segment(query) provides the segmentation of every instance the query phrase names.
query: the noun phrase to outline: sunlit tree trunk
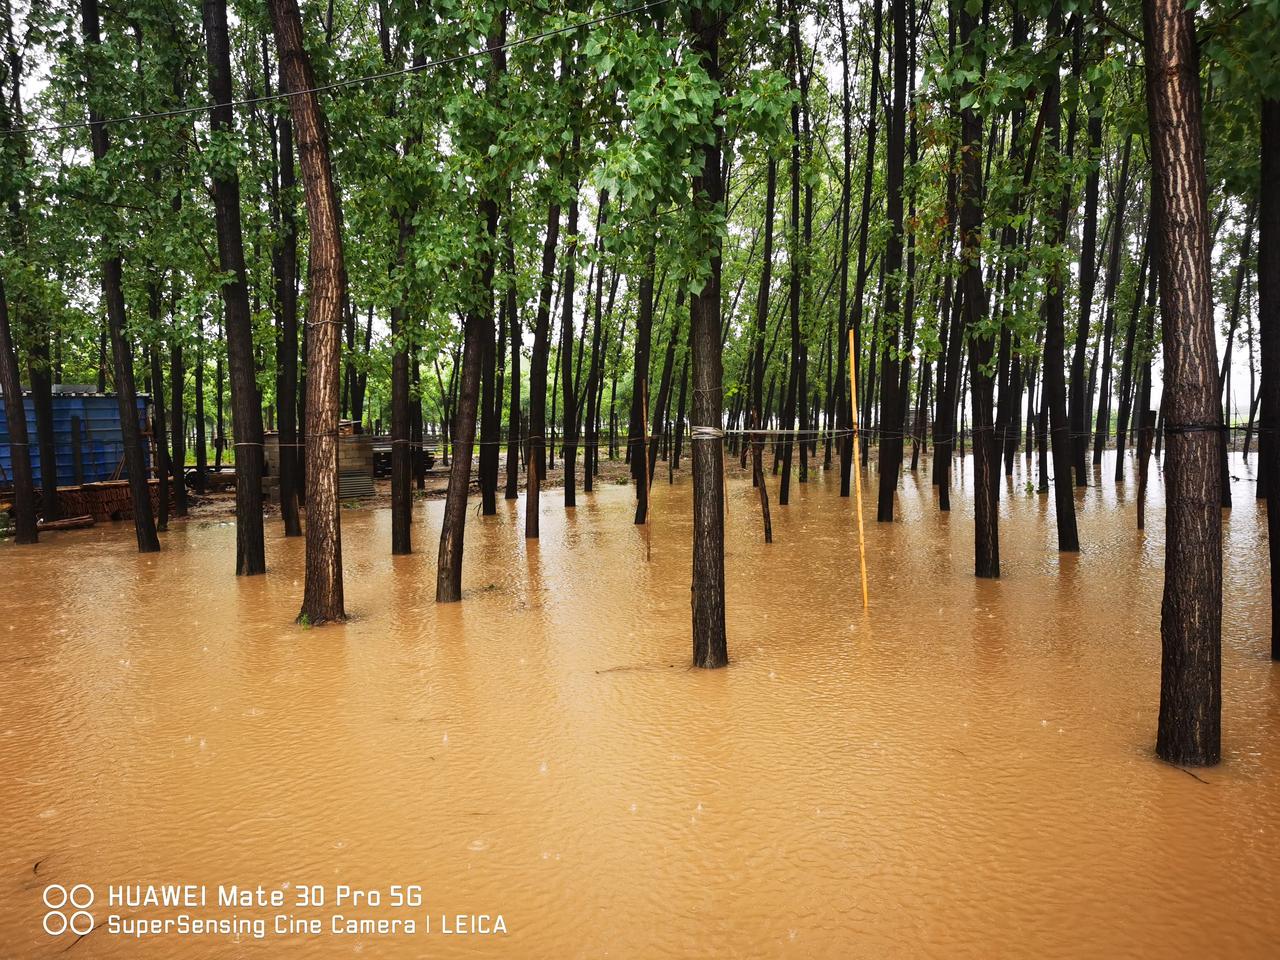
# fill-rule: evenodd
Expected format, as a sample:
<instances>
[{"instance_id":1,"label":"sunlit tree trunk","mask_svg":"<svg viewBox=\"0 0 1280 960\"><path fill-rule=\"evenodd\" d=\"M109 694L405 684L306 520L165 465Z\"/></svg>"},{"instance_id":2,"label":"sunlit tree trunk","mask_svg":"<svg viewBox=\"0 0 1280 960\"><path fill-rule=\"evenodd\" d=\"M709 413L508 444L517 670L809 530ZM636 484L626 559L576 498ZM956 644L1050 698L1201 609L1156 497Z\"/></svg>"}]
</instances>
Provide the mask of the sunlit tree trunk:
<instances>
[{"instance_id":1,"label":"sunlit tree trunk","mask_svg":"<svg viewBox=\"0 0 1280 960\"><path fill-rule=\"evenodd\" d=\"M1159 209L1159 257L1161 313L1163 321L1166 454L1166 535L1165 580L1161 619L1162 663L1157 755L1171 763L1215 764L1220 756L1220 697L1222 582L1221 523L1218 460L1219 412L1209 259L1209 240L1198 54L1194 13L1180 0L1144 0L1144 24L1148 113L1155 198Z\"/></svg>"},{"instance_id":2,"label":"sunlit tree trunk","mask_svg":"<svg viewBox=\"0 0 1280 960\"><path fill-rule=\"evenodd\" d=\"M306 328L306 453L305 482L307 515L304 596L298 620L314 624L345 619L337 477L337 458L342 315L346 284L340 205L333 178L327 126L316 92L300 92L288 98L297 140L298 159L302 174L310 236ZM314 75L304 44L303 29L296 0L269 0L284 91L312 91L315 86Z\"/></svg>"}]
</instances>

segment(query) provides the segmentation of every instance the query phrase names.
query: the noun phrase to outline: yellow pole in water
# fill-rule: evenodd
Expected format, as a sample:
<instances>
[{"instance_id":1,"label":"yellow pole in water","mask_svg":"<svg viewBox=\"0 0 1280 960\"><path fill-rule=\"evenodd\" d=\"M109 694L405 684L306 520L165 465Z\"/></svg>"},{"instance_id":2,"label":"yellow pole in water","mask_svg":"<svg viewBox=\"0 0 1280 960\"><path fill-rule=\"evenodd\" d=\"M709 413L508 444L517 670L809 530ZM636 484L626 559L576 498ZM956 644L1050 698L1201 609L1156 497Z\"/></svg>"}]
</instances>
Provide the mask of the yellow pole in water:
<instances>
[{"instance_id":1,"label":"yellow pole in water","mask_svg":"<svg viewBox=\"0 0 1280 960\"><path fill-rule=\"evenodd\" d=\"M860 474L860 450L856 380L857 358L855 350L855 331L851 328L849 332L849 353L851 400L853 436L853 457L852 470L855 478L857 521L858 529L861 582L864 610L868 609L869 604L865 555L865 543L862 510L862 490Z\"/></svg>"}]
</instances>

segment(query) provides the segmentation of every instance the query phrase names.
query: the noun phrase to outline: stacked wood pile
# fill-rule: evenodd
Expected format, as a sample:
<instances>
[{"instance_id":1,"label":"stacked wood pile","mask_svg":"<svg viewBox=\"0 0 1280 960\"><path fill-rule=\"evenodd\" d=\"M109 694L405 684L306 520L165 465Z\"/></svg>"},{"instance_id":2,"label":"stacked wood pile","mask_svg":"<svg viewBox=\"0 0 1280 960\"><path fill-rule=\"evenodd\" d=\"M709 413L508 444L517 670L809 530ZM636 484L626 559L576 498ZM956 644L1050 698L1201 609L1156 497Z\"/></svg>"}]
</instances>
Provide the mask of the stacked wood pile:
<instances>
[{"instance_id":1,"label":"stacked wood pile","mask_svg":"<svg viewBox=\"0 0 1280 960\"><path fill-rule=\"evenodd\" d=\"M76 486L58 487L60 507L65 514L75 517L88 516L98 522L132 519L132 503L127 479L92 483ZM151 478L148 482L153 511L159 509L159 481Z\"/></svg>"}]
</instances>

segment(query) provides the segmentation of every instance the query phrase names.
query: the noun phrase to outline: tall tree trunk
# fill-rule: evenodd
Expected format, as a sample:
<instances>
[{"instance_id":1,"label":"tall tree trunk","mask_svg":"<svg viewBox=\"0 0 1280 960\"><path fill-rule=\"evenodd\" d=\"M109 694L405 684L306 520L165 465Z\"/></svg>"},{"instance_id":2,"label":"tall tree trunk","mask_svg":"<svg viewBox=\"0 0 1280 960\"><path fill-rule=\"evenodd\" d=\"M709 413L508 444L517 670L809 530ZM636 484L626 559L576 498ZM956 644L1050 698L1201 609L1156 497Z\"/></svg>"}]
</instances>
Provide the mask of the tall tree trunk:
<instances>
[{"instance_id":1,"label":"tall tree trunk","mask_svg":"<svg viewBox=\"0 0 1280 960\"><path fill-rule=\"evenodd\" d=\"M151 343L147 348L150 372L153 416L153 438L157 461L156 466L159 490L157 521L157 531L167 531L170 494L170 477L171 467L168 446L165 411L165 399L162 367L159 346ZM153 319L159 320L159 289L153 287L148 296L154 298Z\"/></svg>"},{"instance_id":2,"label":"tall tree trunk","mask_svg":"<svg viewBox=\"0 0 1280 960\"><path fill-rule=\"evenodd\" d=\"M777 162L771 157L767 162L763 254L756 308L752 362L752 398L751 421L757 431L762 431L765 426L767 408L763 401L765 365L764 342L767 332L773 252L773 232L775 212L777 172ZM772 543L772 532L768 493L763 471L764 432L758 432L752 435L753 483L759 490L764 538L766 543ZM845 271L842 282L842 317L845 305L843 298L847 291L847 246L848 232L846 224L843 234ZM846 195L844 204L847 215L848 199Z\"/></svg>"},{"instance_id":3,"label":"tall tree trunk","mask_svg":"<svg viewBox=\"0 0 1280 960\"><path fill-rule=\"evenodd\" d=\"M340 205L333 178L327 126L316 92L314 74L304 44L302 24L296 0L269 0L283 92L300 91L288 98L297 141L297 152L303 180L310 239L306 333L305 499L307 512L304 596L299 621L314 624L345 619L343 591L339 508L337 493L337 462L342 318L347 293Z\"/></svg>"},{"instance_id":4,"label":"tall tree trunk","mask_svg":"<svg viewBox=\"0 0 1280 960\"><path fill-rule=\"evenodd\" d=\"M278 408L281 512L285 535L290 538L302 535L299 513L299 440L297 428L298 416L298 344L297 231L294 192L296 184L292 120L286 114L279 119L280 219L281 232L274 260L277 307L280 313L279 372L277 395Z\"/></svg>"},{"instance_id":5,"label":"tall tree trunk","mask_svg":"<svg viewBox=\"0 0 1280 960\"><path fill-rule=\"evenodd\" d=\"M867 110L863 184L860 212L858 245L852 317L850 323L854 332L854 365L860 368L862 351L862 324L864 312L864 297L868 271L867 252L870 211L874 179L874 163L879 107L880 57L882 22L882 0L874 0L874 24L872 50L872 71ZM849 496L852 473L852 408L840 402L842 435L840 496ZM843 53L845 76L848 72L847 53ZM867 455L865 446L861 455Z\"/></svg>"},{"instance_id":6,"label":"tall tree trunk","mask_svg":"<svg viewBox=\"0 0 1280 960\"><path fill-rule=\"evenodd\" d=\"M492 315L491 311L493 264L492 256L481 255L481 281L489 291L489 306L468 311L465 321L460 389L453 422L453 459L451 463L437 565L436 602L456 602L462 599L462 567L467 499L470 483L485 335L492 337ZM481 201L482 212L491 239L497 235L497 206L490 197Z\"/></svg>"},{"instance_id":7,"label":"tall tree trunk","mask_svg":"<svg viewBox=\"0 0 1280 960\"><path fill-rule=\"evenodd\" d=\"M1220 758L1222 559L1218 451L1219 407L1216 386L1216 353L1210 281L1208 221L1201 116L1201 98L1194 12L1179 0L1143 0L1148 113L1155 194L1159 209L1159 270L1164 349L1164 400L1167 418L1165 583L1161 617L1162 667L1157 752L1162 759L1177 764L1215 764Z\"/></svg>"},{"instance_id":8,"label":"tall tree trunk","mask_svg":"<svg viewBox=\"0 0 1280 960\"><path fill-rule=\"evenodd\" d=\"M454 430L454 459L450 469L438 557L436 602L456 602L462 599L462 569L467 501L471 475L482 364L486 345L493 342L493 302L498 214L497 195L482 193L479 200L479 218L487 235L481 239L472 283L477 305L468 310L464 324L463 358ZM485 97L496 102L501 75L505 70L505 10L500 13L489 34L490 68ZM485 151L493 139L488 138L480 147Z\"/></svg>"},{"instance_id":9,"label":"tall tree trunk","mask_svg":"<svg viewBox=\"0 0 1280 960\"><path fill-rule=\"evenodd\" d=\"M343 306L345 345L340 409L342 419L351 419L351 413L355 374L354 358L355 354L355 312L349 299Z\"/></svg>"},{"instance_id":10,"label":"tall tree trunk","mask_svg":"<svg viewBox=\"0 0 1280 960\"><path fill-rule=\"evenodd\" d=\"M916 414L913 420L911 470L914 474L919 468L919 459L922 448L927 454L927 421L930 399L932 365L923 358L919 369Z\"/></svg>"},{"instance_id":11,"label":"tall tree trunk","mask_svg":"<svg viewBox=\"0 0 1280 960\"><path fill-rule=\"evenodd\" d=\"M247 290L240 213L239 178L233 166L214 170L212 180L220 270L230 276L221 286L231 383L236 477L237 575L253 575L266 572L262 495L263 457L263 430L256 378L252 324ZM226 0L203 0L203 17L206 38L210 96L215 104L210 114L213 133L234 138L235 132L231 103L232 91Z\"/></svg>"},{"instance_id":12,"label":"tall tree trunk","mask_svg":"<svg viewBox=\"0 0 1280 960\"><path fill-rule=\"evenodd\" d=\"M414 485L418 490L425 490L426 452L420 362L420 347L415 343L411 352L411 363L412 401L410 411L410 447L412 451L411 461Z\"/></svg>"},{"instance_id":13,"label":"tall tree trunk","mask_svg":"<svg viewBox=\"0 0 1280 960\"><path fill-rule=\"evenodd\" d=\"M893 68L893 98L890 112L887 151L886 191L889 234L883 263L887 274L883 313L885 317L881 377L882 388L881 409L882 436L879 446L879 487L877 521L893 522L894 501L902 455L903 409L899 395L900 375L898 354L900 318L900 272L903 261L904 236L903 232L907 78L907 0L892 0Z\"/></svg>"},{"instance_id":14,"label":"tall tree trunk","mask_svg":"<svg viewBox=\"0 0 1280 960\"><path fill-rule=\"evenodd\" d=\"M36 543L38 539L34 486L26 414L14 341L10 324L7 296L2 277L0 280L0 390L3 394L10 446L16 528L16 542L20 544Z\"/></svg>"},{"instance_id":15,"label":"tall tree trunk","mask_svg":"<svg viewBox=\"0 0 1280 960\"><path fill-rule=\"evenodd\" d=\"M1139 495L1138 514L1140 522L1143 517L1143 502L1145 497L1147 464L1155 438L1148 430L1148 423L1153 430L1155 423L1155 411L1151 410L1152 360L1155 349L1154 325L1158 284L1158 246L1160 234L1156 221L1159 214L1153 190L1149 216L1151 220L1151 246L1147 277L1146 303L1144 311L1142 337L1142 369L1137 404L1138 421L1140 425L1140 436L1147 434L1147 444L1139 447Z\"/></svg>"},{"instance_id":16,"label":"tall tree trunk","mask_svg":"<svg viewBox=\"0 0 1280 960\"><path fill-rule=\"evenodd\" d=\"M184 387L185 383L185 370L183 350L178 331L178 322L171 303L172 328L169 354L170 382L170 428L171 432L170 455L174 485L174 512L177 517L187 517L189 504L187 493L185 468L186 452Z\"/></svg>"},{"instance_id":17,"label":"tall tree trunk","mask_svg":"<svg viewBox=\"0 0 1280 960\"><path fill-rule=\"evenodd\" d=\"M677 344L680 337L680 312L684 302L685 293L682 288L677 294L672 315L672 325L665 354L656 406L651 410L651 424L648 457L648 474L650 485L655 474L660 442L664 434L664 430L670 398Z\"/></svg>"},{"instance_id":18,"label":"tall tree trunk","mask_svg":"<svg viewBox=\"0 0 1280 960\"><path fill-rule=\"evenodd\" d=\"M550 312L559 231L560 207L557 202L549 203L542 259L541 282L534 329L535 338L531 357L528 440L529 450L526 461L526 477L527 487L525 529L526 538L535 539L539 537L540 479L545 475L547 422L546 413Z\"/></svg>"},{"instance_id":19,"label":"tall tree trunk","mask_svg":"<svg viewBox=\"0 0 1280 960\"><path fill-rule=\"evenodd\" d=\"M597 405L597 410L601 425L597 429L597 453L594 459L597 476L600 470L598 449L600 432L603 428L605 420L603 412L604 398L604 381L609 363L609 343L615 343L610 380L610 396L608 418L609 439L608 444L610 460L616 459L616 415L617 381L620 363L621 344L625 343L627 328L627 313L623 313L617 336L613 336L609 328L610 323L614 315L614 307L621 278L621 271L615 268L612 272L609 294L604 314L604 334L605 342L602 346L600 394Z\"/></svg>"},{"instance_id":20,"label":"tall tree trunk","mask_svg":"<svg viewBox=\"0 0 1280 960\"><path fill-rule=\"evenodd\" d=\"M800 97L794 97L791 108L790 195L790 217L787 237L789 274L788 279L788 299L790 323L790 353L783 419L779 438L782 452L781 477L778 501L780 506L788 506L796 426L797 404L804 401L799 394L803 349L801 319L802 265L806 255L801 246L800 221L801 172L800 149ZM789 82L794 92L799 66L800 46L795 5L793 0L791 26L792 40Z\"/></svg>"},{"instance_id":21,"label":"tall tree trunk","mask_svg":"<svg viewBox=\"0 0 1280 960\"><path fill-rule=\"evenodd\" d=\"M365 408L365 401L367 393L367 369L360 369L355 372L353 379L352 402L352 418L358 426L357 433L363 429ZM367 309L365 326L362 343L362 352L367 361L372 343L373 305L369 305ZM370 419L372 424L372 415Z\"/></svg>"},{"instance_id":22,"label":"tall tree trunk","mask_svg":"<svg viewBox=\"0 0 1280 960\"><path fill-rule=\"evenodd\" d=\"M1272 623L1271 657L1280 661L1280 570L1280 99L1263 99L1261 107L1261 168L1258 226L1259 236L1257 265L1258 277L1258 326L1260 338L1260 392L1259 461L1260 482L1265 488L1270 567Z\"/></svg>"},{"instance_id":23,"label":"tall tree trunk","mask_svg":"<svg viewBox=\"0 0 1280 960\"><path fill-rule=\"evenodd\" d=\"M849 496L849 466L851 462L851 440L846 435L852 407L844 400L847 391L845 377L847 361L849 243L851 210L852 118L848 45L848 29L844 0L840 0L838 14L839 39L841 60L842 163L840 213L839 284L839 328L834 393L828 409L833 410L841 461L841 496ZM758 394L755 413L758 421L761 413ZM767 494L761 498L767 516ZM869 207L869 194L865 201ZM759 337L763 338L763 326Z\"/></svg>"},{"instance_id":24,"label":"tall tree trunk","mask_svg":"<svg viewBox=\"0 0 1280 960\"><path fill-rule=\"evenodd\" d=\"M584 462L584 491L589 492L593 491L598 453L598 385L601 378L601 357L603 278L604 272L602 228L607 218L609 198L607 190L600 193L600 209L596 230L596 243L595 312L590 360L586 389L586 427ZM584 332L587 319L584 315Z\"/></svg>"},{"instance_id":25,"label":"tall tree trunk","mask_svg":"<svg viewBox=\"0 0 1280 960\"><path fill-rule=\"evenodd\" d=\"M673 471L680 469L680 463L684 434L689 358L687 353L682 364L678 405L674 428L673 449L669 464L669 482L673 482Z\"/></svg>"},{"instance_id":26,"label":"tall tree trunk","mask_svg":"<svg viewBox=\"0 0 1280 960\"><path fill-rule=\"evenodd\" d=\"M1251 207L1248 214L1246 230L1240 251L1227 328L1225 350L1217 380L1217 388L1220 399L1220 415L1224 427L1219 436L1219 446L1220 482L1223 508L1228 509L1232 508L1231 479L1229 464L1230 427L1231 421L1230 401L1231 387L1231 359L1238 328L1244 282L1251 248L1257 210Z\"/></svg>"},{"instance_id":27,"label":"tall tree trunk","mask_svg":"<svg viewBox=\"0 0 1280 960\"><path fill-rule=\"evenodd\" d=\"M984 578L998 578L999 571L997 495L998 491L998 466L993 408L993 379L987 371L993 351L992 337L984 331L987 306L980 255L983 186L982 175L983 121L976 109L970 107L961 111L961 135L965 148L962 162L959 223L963 263L960 284L963 290L964 326L971 344L969 374L972 404L974 465L975 575ZM959 20L960 43L968 46L978 21L967 5L961 4Z\"/></svg>"},{"instance_id":28,"label":"tall tree trunk","mask_svg":"<svg viewBox=\"0 0 1280 960\"><path fill-rule=\"evenodd\" d=\"M947 324L948 328L945 355L940 360L940 386L938 398L939 410L935 420L935 456L940 511L950 512L950 489L951 463L957 439L957 424L956 408L961 395L960 386L963 352L962 304L964 291L961 283L955 282L951 293Z\"/></svg>"},{"instance_id":29,"label":"tall tree trunk","mask_svg":"<svg viewBox=\"0 0 1280 960\"><path fill-rule=\"evenodd\" d=\"M220 473L226 442L224 408L225 386L225 372L223 359L226 353L223 334L223 322L219 317L215 353L215 425L214 446L215 458L214 471Z\"/></svg>"},{"instance_id":30,"label":"tall tree trunk","mask_svg":"<svg viewBox=\"0 0 1280 960\"><path fill-rule=\"evenodd\" d=\"M905 437L908 424L912 359L915 341L916 271L916 236L914 230L906 235L906 268L902 318L903 344L898 393L898 414L899 432L894 441L900 467L904 457ZM908 134L907 163L914 169L918 161L918 144L916 114L911 106L915 98L915 76L917 68L917 48L915 0L907 0L908 36L909 48L907 70L908 87L906 93ZM916 189L911 186L908 197L907 219L913 224L917 219Z\"/></svg>"},{"instance_id":31,"label":"tall tree trunk","mask_svg":"<svg viewBox=\"0 0 1280 960\"><path fill-rule=\"evenodd\" d=\"M408 326L408 307L402 295L391 308L390 317L393 346L392 364L391 437L392 555L404 555L412 552L411 528L413 499L411 476L412 459L410 401L410 366L409 359L411 336ZM399 216L397 244L394 269L398 275L405 267L412 230L411 213L403 210Z\"/></svg>"},{"instance_id":32,"label":"tall tree trunk","mask_svg":"<svg viewBox=\"0 0 1280 960\"><path fill-rule=\"evenodd\" d=\"M938 488L939 511L950 512L950 476L955 437L955 413L960 365L963 346L960 331L960 313L961 285L953 281L951 270L946 270L943 285L942 302L938 305L942 320L936 384L937 409L934 421L934 451L932 481ZM956 146L953 142L948 152L947 171L944 209L947 223L943 250L948 261L954 257L954 235L957 218L956 213L957 175ZM948 57L955 57L957 22L954 3L948 0ZM958 107L958 99L953 93L951 108L954 112Z\"/></svg>"},{"instance_id":33,"label":"tall tree trunk","mask_svg":"<svg viewBox=\"0 0 1280 960\"><path fill-rule=\"evenodd\" d=\"M50 356L51 323L38 305L26 305L20 297L14 304L14 314L24 320L29 333L28 369L36 424L36 440L41 466L41 513L46 521L61 518L53 404L53 367ZM29 148L26 132L14 132L25 125L23 56L16 41L13 11L7 2L1 9L6 36L5 63L9 89L0 92L0 130L12 151L11 160L19 172L17 182L7 186L9 218L8 227L12 257L21 258L28 247L28 232L22 199L29 159ZM105 349L101 367L99 392L105 391ZM23 447L27 467L31 470L30 447ZM16 358L18 348L10 327L10 342ZM15 392L20 411L25 409L21 393ZM20 429L26 434L25 411ZM15 453L13 464L15 474L19 467ZM15 501L17 496L15 475Z\"/></svg>"},{"instance_id":34,"label":"tall tree trunk","mask_svg":"<svg viewBox=\"0 0 1280 960\"><path fill-rule=\"evenodd\" d=\"M709 274L701 290L690 297L693 400L691 411L691 434L693 469L693 541L692 592L693 666L714 669L728 664L725 618L723 442L722 421L721 256L719 236L713 233L704 237L710 262ZM722 129L713 117L708 142L701 148L702 170L691 179L693 203L705 223L722 210L721 155ZM720 84L719 41L729 14L704 10L696 5L690 14L694 50L712 84ZM718 117L722 108L717 88L715 113Z\"/></svg>"},{"instance_id":35,"label":"tall tree trunk","mask_svg":"<svg viewBox=\"0 0 1280 960\"><path fill-rule=\"evenodd\" d=\"M864 430L869 430L878 443L877 423L872 419L878 396L877 383L878 368L874 359L880 355L879 339L882 328L885 278L884 261L881 257L878 263L876 293L874 300L877 307L871 321L871 343L867 358L865 377L858 382L866 385L860 400L862 407L860 422ZM869 465L870 445L864 443L861 447L861 461L863 468Z\"/></svg>"},{"instance_id":36,"label":"tall tree trunk","mask_svg":"<svg viewBox=\"0 0 1280 960\"><path fill-rule=\"evenodd\" d=\"M110 236L102 238L106 254L102 261L102 292L106 306L113 361L116 392L137 543L140 552L157 552L160 548L151 503L144 451L141 444L131 343L126 330L126 310L122 279L122 259ZM110 148L108 132L99 109L91 103L89 110L93 154L96 165L102 165ZM97 48L101 45L98 5L97 0L81 0L83 38L86 47ZM94 92L96 79L91 67L86 69L86 88Z\"/></svg>"},{"instance_id":37,"label":"tall tree trunk","mask_svg":"<svg viewBox=\"0 0 1280 960\"><path fill-rule=\"evenodd\" d=\"M1055 274L1048 279L1044 310L1046 323L1044 346L1044 403L1048 408L1048 422L1053 461L1056 522L1059 552L1078 552L1079 544L1072 473L1072 449L1064 378L1065 348L1064 287L1067 278L1063 263L1055 260ZM1061 91L1060 68L1055 66L1045 94L1046 126L1049 158L1056 158L1060 155L1061 121ZM1064 242L1071 201L1072 188L1069 179L1062 189L1058 205L1048 225L1050 246L1061 246ZM1055 0L1049 20L1049 35L1059 35L1062 29L1062 0Z\"/></svg>"},{"instance_id":38,"label":"tall tree trunk","mask_svg":"<svg viewBox=\"0 0 1280 960\"><path fill-rule=\"evenodd\" d=\"M792 26L792 38L796 61L796 75L800 89L799 113L801 124L804 163L800 170L804 180L803 224L799 247L799 289L804 305L802 313L811 317L812 232L813 212L813 185L806 175L812 168L813 146L810 109L810 70L806 68L798 24L797 0L791 0ZM812 425L808 407L809 385L808 342L802 337L799 342L797 362L798 376L797 400L800 433L797 448L799 456L799 483L808 483L809 452L813 446Z\"/></svg>"},{"instance_id":39,"label":"tall tree trunk","mask_svg":"<svg viewBox=\"0 0 1280 960\"><path fill-rule=\"evenodd\" d=\"M481 476L482 510L483 515L496 515L502 420L503 383L506 347L506 332L509 312L513 314L512 301L506 291L508 284L504 282L498 306L498 328L495 339L492 334L492 322L486 332L484 368L486 382L482 383L480 471ZM500 13L500 37L505 43L506 9ZM510 189L508 184L500 199L509 209ZM510 231L503 227L504 243ZM495 258L494 277L499 272ZM505 51L502 62L505 68ZM492 256L497 256L496 248Z\"/></svg>"},{"instance_id":40,"label":"tall tree trunk","mask_svg":"<svg viewBox=\"0 0 1280 960\"><path fill-rule=\"evenodd\" d=\"M1116 435L1116 461L1114 479L1118 484L1124 477L1124 451L1132 409L1132 389L1135 370L1134 361L1145 280L1150 265L1152 238L1155 220L1148 216L1148 226L1138 273L1138 280L1134 287L1132 304L1126 334L1121 374L1120 399Z\"/></svg>"},{"instance_id":41,"label":"tall tree trunk","mask_svg":"<svg viewBox=\"0 0 1280 960\"><path fill-rule=\"evenodd\" d=\"M28 367L34 411L36 416L37 439L41 470L41 517L46 521L60 519L61 513L58 492L58 474L56 450L51 367L48 345L43 333L38 333L28 355ZM34 324L43 329L48 325L45 320L36 320Z\"/></svg>"},{"instance_id":42,"label":"tall tree trunk","mask_svg":"<svg viewBox=\"0 0 1280 960\"><path fill-rule=\"evenodd\" d=\"M1092 302L1096 281L1097 216L1100 154L1102 141L1102 124L1101 105L1090 108L1088 120L1089 152L1089 170L1086 177L1084 218L1079 263L1080 292L1079 309L1071 371L1069 402L1069 418L1077 486L1085 486L1087 481L1086 468L1087 433L1085 352L1088 344Z\"/></svg>"},{"instance_id":43,"label":"tall tree trunk","mask_svg":"<svg viewBox=\"0 0 1280 960\"><path fill-rule=\"evenodd\" d=\"M574 191L568 210L562 302L560 363L562 392L564 501L565 508L576 507L577 407L577 393L573 366L574 356L574 319L579 206L578 193L579 187L575 182ZM571 154L576 159L578 152L578 137L575 132Z\"/></svg>"},{"instance_id":44,"label":"tall tree trunk","mask_svg":"<svg viewBox=\"0 0 1280 960\"><path fill-rule=\"evenodd\" d=\"M194 395L196 419L195 428L195 454L196 462L195 485L197 492L201 494L206 493L208 478L206 419L204 388L205 373L203 312L198 310L196 318L197 327L194 384Z\"/></svg>"},{"instance_id":45,"label":"tall tree trunk","mask_svg":"<svg viewBox=\"0 0 1280 960\"><path fill-rule=\"evenodd\" d=\"M505 499L514 501L518 496L519 453L521 422L520 398L521 394L521 352L523 328L519 319L512 221L515 213L509 186L506 198L506 216L502 218L504 253L504 292L511 343L510 401L508 423L508 445L507 449Z\"/></svg>"},{"instance_id":46,"label":"tall tree trunk","mask_svg":"<svg viewBox=\"0 0 1280 960\"><path fill-rule=\"evenodd\" d=\"M480 424L480 447L478 455L478 469L481 497L481 515L496 516L498 448L500 440L499 398L501 390L501 363L497 347L500 342L505 350L505 319L506 303L503 297L498 304L499 332L495 334L491 310L489 323L483 327L479 412Z\"/></svg>"},{"instance_id":47,"label":"tall tree trunk","mask_svg":"<svg viewBox=\"0 0 1280 960\"><path fill-rule=\"evenodd\" d=\"M1115 226L1112 238L1104 296L1105 307L1101 367L1102 374L1098 404L1093 453L1093 464L1099 466L1110 428L1113 360L1115 333L1114 326L1115 300L1120 270L1120 252L1125 246L1125 216L1128 188L1129 160L1132 138L1128 137L1124 147L1113 218Z\"/></svg>"},{"instance_id":48,"label":"tall tree trunk","mask_svg":"<svg viewBox=\"0 0 1280 960\"><path fill-rule=\"evenodd\" d=\"M655 245L651 242L646 253L642 274L638 286L638 311L632 396L628 433L628 454L637 493L637 504L633 522L638 525L646 522L649 496L648 447L645 438L647 431L645 413L648 408L650 355L654 294Z\"/></svg>"},{"instance_id":49,"label":"tall tree trunk","mask_svg":"<svg viewBox=\"0 0 1280 960\"><path fill-rule=\"evenodd\" d=\"M556 327L553 318L552 344L550 397L551 409L548 425L548 435L546 447L546 471L554 470L556 439L557 405L560 394L560 384L562 369L560 342L563 330L563 323ZM563 290L563 278L564 274L562 270L560 283L557 288L557 297L552 310L552 318L559 312Z\"/></svg>"}]
</instances>

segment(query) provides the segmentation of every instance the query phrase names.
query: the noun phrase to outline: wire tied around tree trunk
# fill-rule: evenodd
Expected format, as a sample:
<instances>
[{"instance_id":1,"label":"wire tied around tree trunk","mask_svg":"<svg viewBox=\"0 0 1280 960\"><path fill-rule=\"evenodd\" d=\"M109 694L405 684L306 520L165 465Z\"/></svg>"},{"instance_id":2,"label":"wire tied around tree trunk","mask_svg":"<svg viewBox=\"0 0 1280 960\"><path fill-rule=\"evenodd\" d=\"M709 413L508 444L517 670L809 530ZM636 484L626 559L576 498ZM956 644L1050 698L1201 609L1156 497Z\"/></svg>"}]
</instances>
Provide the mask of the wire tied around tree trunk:
<instances>
[{"instance_id":1,"label":"wire tied around tree trunk","mask_svg":"<svg viewBox=\"0 0 1280 960\"><path fill-rule=\"evenodd\" d=\"M1228 429L1227 425L1222 423L1196 422L1192 422L1184 424L1165 423L1164 428L1166 435L1175 434L1185 434L1203 432L1222 432Z\"/></svg>"}]
</instances>

